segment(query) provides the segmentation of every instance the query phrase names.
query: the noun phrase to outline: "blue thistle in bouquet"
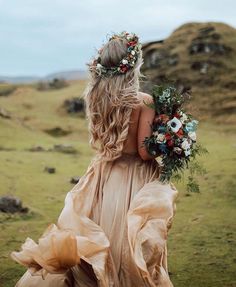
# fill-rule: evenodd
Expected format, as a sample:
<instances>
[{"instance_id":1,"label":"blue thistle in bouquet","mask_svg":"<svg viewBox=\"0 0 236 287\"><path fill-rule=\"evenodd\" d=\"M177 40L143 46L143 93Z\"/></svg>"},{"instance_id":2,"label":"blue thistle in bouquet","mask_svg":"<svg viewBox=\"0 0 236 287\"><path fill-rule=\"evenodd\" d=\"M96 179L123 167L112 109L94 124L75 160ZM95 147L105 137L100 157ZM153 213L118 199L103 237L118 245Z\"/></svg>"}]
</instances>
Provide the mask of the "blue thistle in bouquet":
<instances>
[{"instance_id":1,"label":"blue thistle in bouquet","mask_svg":"<svg viewBox=\"0 0 236 287\"><path fill-rule=\"evenodd\" d=\"M181 178L180 172L189 168L190 172L189 181L187 185L187 190L199 192L199 185L195 180L193 174L203 170L200 165L195 163L190 167L190 162L195 159L196 155L206 152L208 151L199 144L197 144L197 137L196 133L198 122L193 116L184 110L183 106L187 99L186 94L180 92L173 86L156 86L153 87L152 97L153 95L153 104L146 104L155 109L155 118L151 126L152 130L152 135L143 139L147 149L150 154L156 156L159 161L161 167L160 170L160 181L165 182L169 182L172 177Z\"/></svg>"}]
</instances>

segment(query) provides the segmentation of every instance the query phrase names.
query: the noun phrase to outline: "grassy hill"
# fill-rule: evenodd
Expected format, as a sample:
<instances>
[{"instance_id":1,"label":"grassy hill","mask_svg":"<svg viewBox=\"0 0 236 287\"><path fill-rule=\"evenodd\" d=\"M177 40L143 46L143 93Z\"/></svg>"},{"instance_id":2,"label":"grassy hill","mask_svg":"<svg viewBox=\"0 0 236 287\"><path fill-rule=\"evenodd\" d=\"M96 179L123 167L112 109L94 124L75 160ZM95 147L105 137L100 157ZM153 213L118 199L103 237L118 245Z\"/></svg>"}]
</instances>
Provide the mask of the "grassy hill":
<instances>
[{"instance_id":1,"label":"grassy hill","mask_svg":"<svg viewBox=\"0 0 236 287\"><path fill-rule=\"evenodd\" d=\"M63 111L62 107L64 100L76 96L80 96L85 86L85 81L72 82L69 87L60 90L39 92L32 86L19 86L8 96L0 98L0 107L8 111L11 118L0 117L0 195L10 194L17 196L23 201L23 205L30 208L30 213L23 215L14 215L0 214L1 235L0 240L0 286L7 287L12 287L24 272L25 268L16 263L9 258L10 252L18 249L27 237L37 240L48 224L55 222L64 204L65 195L73 186L69 181L72 176L82 175L85 171L93 153L88 145L87 122L83 117L70 116ZM208 172L201 180L201 193L189 195L184 189L183 183L178 183L179 195L176 216L171 230L169 234L168 249L169 271L175 287L189 286L191 280L191 287L228 287L236 286L235 275L235 264L236 258L232 255L235 248L235 194L236 180L234 168L236 160L235 151L235 128L224 125L220 126L210 122L201 122L199 134L200 141L209 149L210 154L202 159ZM78 152L73 154L61 153L53 151L29 151L32 146L39 145L47 149L56 144L71 144ZM51 136L43 130L58 127L71 131L67 135L59 137ZM52 166L56 168L56 174L49 174L43 171L45 166Z\"/></svg>"},{"instance_id":2,"label":"grassy hill","mask_svg":"<svg viewBox=\"0 0 236 287\"><path fill-rule=\"evenodd\" d=\"M157 84L171 80L179 84L192 89L193 99L193 103L195 106L195 113L202 119L206 119L213 118L215 122L220 123L223 121L229 123L236 123L236 53L236 29L225 24L224 23L188 23L183 25L177 29L165 40L147 43L143 45L144 53L144 61L143 72L149 81L143 85L144 89L149 91L153 83Z\"/></svg>"}]
</instances>

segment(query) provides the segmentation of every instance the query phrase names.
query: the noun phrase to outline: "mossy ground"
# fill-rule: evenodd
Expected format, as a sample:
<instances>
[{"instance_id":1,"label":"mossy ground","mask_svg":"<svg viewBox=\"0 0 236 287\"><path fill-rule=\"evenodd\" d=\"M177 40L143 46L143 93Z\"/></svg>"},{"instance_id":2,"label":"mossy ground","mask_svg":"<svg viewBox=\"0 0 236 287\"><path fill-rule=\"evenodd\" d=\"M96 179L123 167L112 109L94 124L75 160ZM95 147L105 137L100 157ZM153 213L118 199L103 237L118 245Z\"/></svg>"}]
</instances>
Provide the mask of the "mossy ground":
<instances>
[{"instance_id":1,"label":"mossy ground","mask_svg":"<svg viewBox=\"0 0 236 287\"><path fill-rule=\"evenodd\" d=\"M0 119L0 195L12 194L21 198L24 206L30 207L31 212L26 215L12 215L0 214L0 221L1 232L0 241L0 286L12 287L24 272L25 268L10 259L9 253L14 250L18 250L27 237L37 240L49 223L55 223L64 203L65 195L73 186L69 181L71 176L83 175L94 153L88 145L87 123L84 118L66 116L61 109L64 99L80 95L84 87L84 83L79 82L59 91L39 92L32 87L20 87L11 95L0 99L0 106L6 109L12 113L12 119ZM208 149L209 153L202 158L207 172L201 179L201 193L189 194L185 191L183 183L176 183L179 193L176 213L168 239L168 263L170 275L175 287L229 287L236 286L235 272L236 274L235 235L235 224L236 178L235 174L236 156L235 129L231 126L217 125L212 122L203 122L199 128L199 138L202 144ZM46 148L50 148L55 144L69 144L73 145L78 150L78 154L66 154L55 152L32 152L25 150L35 145L40 145ZM74 131L66 136L55 138L42 131L56 126ZM56 166L56 174L50 174L43 171L45 166ZM12 148L12 150L4 150L4 148Z\"/></svg>"}]
</instances>

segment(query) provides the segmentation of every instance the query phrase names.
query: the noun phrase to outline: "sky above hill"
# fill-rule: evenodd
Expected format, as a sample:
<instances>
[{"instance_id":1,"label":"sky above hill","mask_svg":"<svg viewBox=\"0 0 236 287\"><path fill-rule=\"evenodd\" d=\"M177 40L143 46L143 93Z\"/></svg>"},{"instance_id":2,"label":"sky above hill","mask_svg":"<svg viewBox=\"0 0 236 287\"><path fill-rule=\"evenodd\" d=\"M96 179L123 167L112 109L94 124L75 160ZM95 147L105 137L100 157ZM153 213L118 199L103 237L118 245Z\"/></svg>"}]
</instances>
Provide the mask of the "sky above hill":
<instances>
[{"instance_id":1,"label":"sky above hill","mask_svg":"<svg viewBox=\"0 0 236 287\"><path fill-rule=\"evenodd\" d=\"M111 33L125 30L136 33L140 37L140 41L144 42L162 39L169 36L171 32L179 26L187 22L206 22L210 21L223 22L236 27L236 0L230 0L219 1L215 0L167 0L163 1L157 0L58 0L51 1L47 0L0 0L0 75L18 76L23 75L37 75L42 76L52 72L77 69L86 70L86 64L106 40Z\"/></svg>"}]
</instances>

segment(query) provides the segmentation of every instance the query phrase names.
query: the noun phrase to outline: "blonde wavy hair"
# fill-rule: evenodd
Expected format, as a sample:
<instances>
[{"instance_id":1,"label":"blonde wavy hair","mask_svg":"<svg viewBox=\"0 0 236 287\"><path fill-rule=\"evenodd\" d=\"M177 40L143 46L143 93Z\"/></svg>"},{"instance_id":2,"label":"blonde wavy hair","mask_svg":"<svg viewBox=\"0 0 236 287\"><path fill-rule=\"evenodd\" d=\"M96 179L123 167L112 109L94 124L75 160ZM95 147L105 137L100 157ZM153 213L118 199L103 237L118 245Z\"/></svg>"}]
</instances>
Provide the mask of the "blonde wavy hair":
<instances>
[{"instance_id":1,"label":"blonde wavy hair","mask_svg":"<svg viewBox=\"0 0 236 287\"><path fill-rule=\"evenodd\" d=\"M89 141L90 145L97 151L97 157L101 158L104 160L112 160L121 156L124 144L127 138L128 134L131 113L140 103L138 96L140 78L144 76L140 73L140 68L143 63L142 50L140 49L139 56L133 68L129 70L124 74L107 77L97 75L95 71L90 71L90 79L83 95L85 100L86 110L86 116L88 121L90 138ZM100 55L102 65L108 67L116 66L127 54L127 40L124 38L115 38L105 44Z\"/></svg>"}]
</instances>

